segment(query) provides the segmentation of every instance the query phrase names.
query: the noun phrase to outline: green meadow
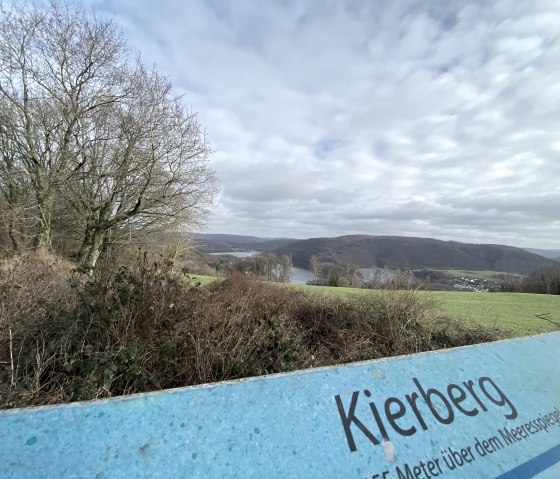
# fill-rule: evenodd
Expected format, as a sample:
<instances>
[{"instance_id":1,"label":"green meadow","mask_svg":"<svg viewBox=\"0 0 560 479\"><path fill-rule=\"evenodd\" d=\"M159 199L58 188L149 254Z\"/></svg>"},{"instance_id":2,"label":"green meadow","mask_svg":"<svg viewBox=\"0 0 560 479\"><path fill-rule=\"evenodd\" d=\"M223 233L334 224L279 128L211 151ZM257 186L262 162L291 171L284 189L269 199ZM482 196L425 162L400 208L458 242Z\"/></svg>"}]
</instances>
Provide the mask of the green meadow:
<instances>
[{"instance_id":1,"label":"green meadow","mask_svg":"<svg viewBox=\"0 0 560 479\"><path fill-rule=\"evenodd\" d=\"M200 283L201 287L211 283L221 279L223 278L221 278L213 276L202 275L192 274L188 274L188 279L189 277L192 284L196 284Z\"/></svg>"},{"instance_id":2,"label":"green meadow","mask_svg":"<svg viewBox=\"0 0 560 479\"><path fill-rule=\"evenodd\" d=\"M495 326L503 330L508 337L519 336L560 330L553 322L560 325L560 296L522 293L488 293L466 292L433 292L432 293L440 302L443 311L451 316L462 318L467 321L476 322L485 325Z\"/></svg>"}]
</instances>

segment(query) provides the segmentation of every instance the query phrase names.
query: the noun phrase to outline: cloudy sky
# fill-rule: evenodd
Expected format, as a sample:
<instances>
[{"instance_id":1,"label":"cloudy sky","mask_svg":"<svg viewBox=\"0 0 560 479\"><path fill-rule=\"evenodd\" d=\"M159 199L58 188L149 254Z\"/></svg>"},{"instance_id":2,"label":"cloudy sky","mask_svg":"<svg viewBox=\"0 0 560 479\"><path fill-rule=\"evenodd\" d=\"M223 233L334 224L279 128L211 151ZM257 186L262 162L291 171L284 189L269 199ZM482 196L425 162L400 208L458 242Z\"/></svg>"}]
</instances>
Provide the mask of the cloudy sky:
<instances>
[{"instance_id":1,"label":"cloudy sky","mask_svg":"<svg viewBox=\"0 0 560 479\"><path fill-rule=\"evenodd\" d=\"M208 220L208 232L298 238L350 234L389 234L560 249L560 3L556 0L453 1L363 0L181 0L87 0L86 5L117 19L131 45L140 51L144 62L153 63L171 78L177 92L185 93L185 104L198 112L215 151L210 162L220 181L221 192Z\"/></svg>"}]
</instances>

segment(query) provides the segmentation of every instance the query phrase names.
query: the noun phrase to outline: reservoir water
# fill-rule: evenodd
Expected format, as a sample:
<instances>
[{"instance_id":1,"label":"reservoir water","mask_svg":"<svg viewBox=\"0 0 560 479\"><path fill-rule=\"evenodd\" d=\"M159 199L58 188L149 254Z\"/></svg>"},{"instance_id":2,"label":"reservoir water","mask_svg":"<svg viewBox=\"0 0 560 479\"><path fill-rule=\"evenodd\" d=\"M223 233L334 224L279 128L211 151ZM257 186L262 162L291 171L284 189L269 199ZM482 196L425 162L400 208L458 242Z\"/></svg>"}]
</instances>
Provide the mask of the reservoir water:
<instances>
[{"instance_id":1,"label":"reservoir water","mask_svg":"<svg viewBox=\"0 0 560 479\"><path fill-rule=\"evenodd\" d=\"M395 275L394 271L382 268L372 267L368 268L366 267L358 268L363 277L364 281L368 282L373 280L374 278L382 282L386 282L392 279ZM296 284L305 284L315 278L314 274L309 270L301 268L293 267L292 276L289 282ZM241 258L251 257L263 253L258 251L235 251L233 252L223 252L209 253L213 255L229 255Z\"/></svg>"},{"instance_id":2,"label":"reservoir water","mask_svg":"<svg viewBox=\"0 0 560 479\"><path fill-rule=\"evenodd\" d=\"M311 271L302 268L292 267L292 275L290 279L290 283L297 284L304 284L309 281L313 280L315 276ZM230 255L235 257L242 258L251 257L262 253L258 251L235 251L233 252L224 252L210 253L213 255Z\"/></svg>"}]
</instances>

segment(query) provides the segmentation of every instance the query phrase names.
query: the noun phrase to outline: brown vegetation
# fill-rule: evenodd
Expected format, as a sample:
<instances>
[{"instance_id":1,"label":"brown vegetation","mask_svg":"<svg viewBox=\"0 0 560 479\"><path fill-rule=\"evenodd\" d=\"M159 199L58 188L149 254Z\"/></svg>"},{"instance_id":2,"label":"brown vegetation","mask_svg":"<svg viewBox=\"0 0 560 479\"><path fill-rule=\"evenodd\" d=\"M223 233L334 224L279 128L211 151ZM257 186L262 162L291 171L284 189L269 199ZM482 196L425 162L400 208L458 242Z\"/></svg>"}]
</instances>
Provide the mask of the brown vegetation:
<instances>
[{"instance_id":1,"label":"brown vegetation","mask_svg":"<svg viewBox=\"0 0 560 479\"><path fill-rule=\"evenodd\" d=\"M522 281L521 290L525 292L543 294L547 294L560 295L560 263L549 267L540 269L534 272Z\"/></svg>"},{"instance_id":2,"label":"brown vegetation","mask_svg":"<svg viewBox=\"0 0 560 479\"><path fill-rule=\"evenodd\" d=\"M203 288L190 285L184 278L143 257L131 268L101 265L91 277L74 272L71 264L49 256L30 255L6 261L0 271L0 406L5 408L83 400L329 365L486 341L497 338L494 331L467 328L439 317L436 306L428 293L395 290L351 300L311 295L239 275Z\"/></svg>"}]
</instances>

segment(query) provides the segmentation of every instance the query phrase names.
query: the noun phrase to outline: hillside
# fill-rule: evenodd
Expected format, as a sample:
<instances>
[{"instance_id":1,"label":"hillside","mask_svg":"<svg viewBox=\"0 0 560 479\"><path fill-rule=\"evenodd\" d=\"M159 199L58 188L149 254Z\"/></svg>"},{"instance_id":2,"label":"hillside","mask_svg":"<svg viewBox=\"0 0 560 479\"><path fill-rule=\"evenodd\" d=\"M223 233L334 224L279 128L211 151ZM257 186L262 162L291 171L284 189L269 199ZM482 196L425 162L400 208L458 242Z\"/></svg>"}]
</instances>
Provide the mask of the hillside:
<instances>
[{"instance_id":1,"label":"hillside","mask_svg":"<svg viewBox=\"0 0 560 479\"><path fill-rule=\"evenodd\" d=\"M263 238L252 236L245 236L226 234L195 234L195 240L200 250L208 253L242 251L270 251L298 240L291 238Z\"/></svg>"},{"instance_id":2,"label":"hillside","mask_svg":"<svg viewBox=\"0 0 560 479\"><path fill-rule=\"evenodd\" d=\"M362 267L385 267L393 269L421 269L425 268L440 269L461 269L498 271L526 275L539 268L553 265L554 261L517 247L491 244L470 244L451 241L443 241L427 238L384 236L351 235L332 238L313 238L305 240L297 240L273 250L277 254L291 254L294 266L308 268L310 256L316 255L321 262L343 265L352 264Z\"/></svg>"},{"instance_id":3,"label":"hillside","mask_svg":"<svg viewBox=\"0 0 560 479\"><path fill-rule=\"evenodd\" d=\"M544 249L526 248L526 250L530 252L556 261L560 261L560 249Z\"/></svg>"}]
</instances>

